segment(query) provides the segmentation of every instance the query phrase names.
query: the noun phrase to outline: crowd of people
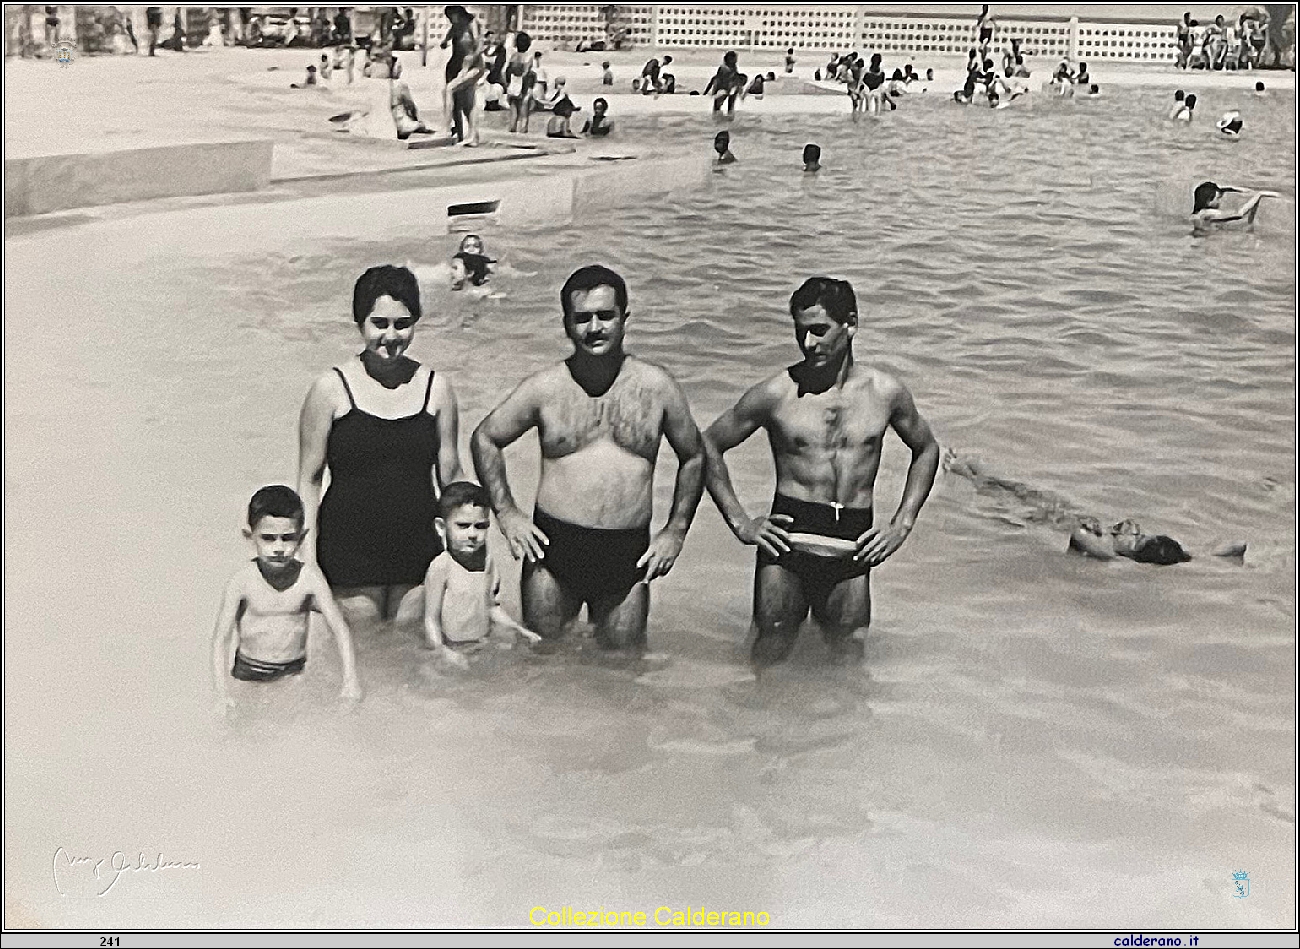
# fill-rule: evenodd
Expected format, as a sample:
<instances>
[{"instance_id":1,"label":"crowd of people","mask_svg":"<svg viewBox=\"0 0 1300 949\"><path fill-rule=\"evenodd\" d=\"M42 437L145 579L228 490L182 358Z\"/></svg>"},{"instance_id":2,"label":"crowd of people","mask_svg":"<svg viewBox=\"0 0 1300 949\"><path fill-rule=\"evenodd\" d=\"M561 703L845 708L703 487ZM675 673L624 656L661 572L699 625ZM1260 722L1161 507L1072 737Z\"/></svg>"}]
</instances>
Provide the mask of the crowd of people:
<instances>
[{"instance_id":1,"label":"crowd of people","mask_svg":"<svg viewBox=\"0 0 1300 949\"><path fill-rule=\"evenodd\" d=\"M1234 21L1218 14L1212 23L1202 24L1186 12L1177 25L1177 66L1184 69L1228 70L1253 69L1263 65L1268 44L1269 18L1263 11L1248 9Z\"/></svg>"}]
</instances>

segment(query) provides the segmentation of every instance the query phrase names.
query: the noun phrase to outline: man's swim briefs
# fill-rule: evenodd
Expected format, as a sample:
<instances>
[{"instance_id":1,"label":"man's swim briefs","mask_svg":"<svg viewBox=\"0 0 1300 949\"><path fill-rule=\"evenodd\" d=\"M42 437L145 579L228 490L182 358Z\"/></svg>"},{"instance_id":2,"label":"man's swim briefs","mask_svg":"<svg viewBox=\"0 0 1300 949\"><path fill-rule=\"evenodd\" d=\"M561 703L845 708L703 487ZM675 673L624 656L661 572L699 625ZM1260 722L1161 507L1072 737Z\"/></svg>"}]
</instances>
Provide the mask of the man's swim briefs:
<instances>
[{"instance_id":1,"label":"man's swim briefs","mask_svg":"<svg viewBox=\"0 0 1300 949\"><path fill-rule=\"evenodd\" d=\"M838 507L832 504L802 501L777 493L774 498L771 510L772 515L787 515L793 518L793 523L783 529L793 533L806 533L854 541L873 526L873 508ZM774 559L760 548L758 555L760 565L776 564L796 574L806 586L826 590L845 580L869 574L870 566L865 562L847 557L825 557L793 550Z\"/></svg>"},{"instance_id":2,"label":"man's swim briefs","mask_svg":"<svg viewBox=\"0 0 1300 949\"><path fill-rule=\"evenodd\" d=\"M551 516L536 508L533 521L548 539L541 564L559 580L569 594L588 602L597 598L623 598L644 576L645 568L636 565L648 549L650 540L650 524L638 528L620 529L593 528L576 525Z\"/></svg>"}]
</instances>

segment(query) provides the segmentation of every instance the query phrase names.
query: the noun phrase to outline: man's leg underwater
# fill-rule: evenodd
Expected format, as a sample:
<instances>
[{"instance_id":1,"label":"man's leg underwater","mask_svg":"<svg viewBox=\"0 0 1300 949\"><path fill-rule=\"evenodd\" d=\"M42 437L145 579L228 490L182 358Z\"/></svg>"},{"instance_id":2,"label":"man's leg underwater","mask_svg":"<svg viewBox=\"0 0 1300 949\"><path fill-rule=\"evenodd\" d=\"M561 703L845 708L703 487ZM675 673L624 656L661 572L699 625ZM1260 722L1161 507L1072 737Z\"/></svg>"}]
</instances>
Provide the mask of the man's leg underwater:
<instances>
[{"instance_id":1,"label":"man's leg underwater","mask_svg":"<svg viewBox=\"0 0 1300 949\"><path fill-rule=\"evenodd\" d=\"M753 661L763 665L782 661L788 657L796 642L801 624L807 615L809 607L800 578L794 572L774 563L765 563L761 554L755 570L753 613L756 635L751 654Z\"/></svg>"},{"instance_id":2,"label":"man's leg underwater","mask_svg":"<svg viewBox=\"0 0 1300 949\"><path fill-rule=\"evenodd\" d=\"M555 575L543 565L525 560L521 578L521 606L525 626L547 639L560 639L578 614L582 605L581 598L568 591Z\"/></svg>"}]
</instances>

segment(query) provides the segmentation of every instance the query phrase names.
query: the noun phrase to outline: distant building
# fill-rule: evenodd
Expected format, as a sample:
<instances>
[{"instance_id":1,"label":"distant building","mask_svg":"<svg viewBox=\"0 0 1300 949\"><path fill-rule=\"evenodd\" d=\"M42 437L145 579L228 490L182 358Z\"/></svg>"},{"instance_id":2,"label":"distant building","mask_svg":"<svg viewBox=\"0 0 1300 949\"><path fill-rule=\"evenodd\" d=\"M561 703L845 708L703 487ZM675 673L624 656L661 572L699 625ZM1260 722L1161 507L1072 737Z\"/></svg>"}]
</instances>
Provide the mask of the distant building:
<instances>
[{"instance_id":1,"label":"distant building","mask_svg":"<svg viewBox=\"0 0 1300 949\"><path fill-rule=\"evenodd\" d=\"M896 54L964 55L978 41L974 17L946 14L877 12L867 5L677 5L631 6L547 4L521 5L522 27L538 41L562 47L607 39L611 22L622 24L628 45L688 48L786 49L826 52L856 50ZM1175 27L1172 21L1073 19L1067 16L1025 16L998 10L994 48L1002 49L1017 37L1028 56L1044 58L1072 57L1085 60L1160 63L1175 61Z\"/></svg>"}]
</instances>

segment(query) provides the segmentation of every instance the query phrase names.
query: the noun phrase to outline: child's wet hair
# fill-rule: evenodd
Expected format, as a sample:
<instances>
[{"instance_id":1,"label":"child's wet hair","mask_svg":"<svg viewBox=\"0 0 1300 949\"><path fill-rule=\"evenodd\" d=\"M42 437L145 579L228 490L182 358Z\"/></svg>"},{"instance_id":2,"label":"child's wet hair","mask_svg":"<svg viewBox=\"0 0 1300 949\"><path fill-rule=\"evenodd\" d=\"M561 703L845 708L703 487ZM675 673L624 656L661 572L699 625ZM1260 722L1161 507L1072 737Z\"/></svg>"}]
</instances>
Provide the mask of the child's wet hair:
<instances>
[{"instance_id":1,"label":"child's wet hair","mask_svg":"<svg viewBox=\"0 0 1300 949\"><path fill-rule=\"evenodd\" d=\"M296 491L286 485L269 485L258 489L251 498L247 510L247 524L250 529L255 529L260 520L267 516L293 519L301 530L305 520L304 504Z\"/></svg>"},{"instance_id":2,"label":"child's wet hair","mask_svg":"<svg viewBox=\"0 0 1300 949\"><path fill-rule=\"evenodd\" d=\"M457 509L466 505L491 511L490 497L486 489L480 485L467 481L457 481L448 485L443 489L438 502L438 516L446 519Z\"/></svg>"},{"instance_id":3,"label":"child's wet hair","mask_svg":"<svg viewBox=\"0 0 1300 949\"><path fill-rule=\"evenodd\" d=\"M354 321L359 325L370 315L378 299L383 296L388 296L406 306L415 321L421 318L420 296L418 282L414 274L408 268L389 265L381 265L367 269L359 278L354 286L352 309Z\"/></svg>"},{"instance_id":4,"label":"child's wet hair","mask_svg":"<svg viewBox=\"0 0 1300 949\"><path fill-rule=\"evenodd\" d=\"M808 279L795 290L790 299L789 309L792 317L798 312L819 305L823 307L831 318L842 324L857 315L856 296L850 283L845 280L820 276L815 276Z\"/></svg>"}]
</instances>

